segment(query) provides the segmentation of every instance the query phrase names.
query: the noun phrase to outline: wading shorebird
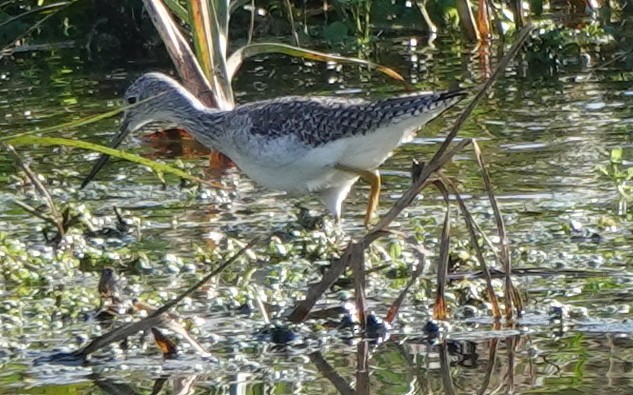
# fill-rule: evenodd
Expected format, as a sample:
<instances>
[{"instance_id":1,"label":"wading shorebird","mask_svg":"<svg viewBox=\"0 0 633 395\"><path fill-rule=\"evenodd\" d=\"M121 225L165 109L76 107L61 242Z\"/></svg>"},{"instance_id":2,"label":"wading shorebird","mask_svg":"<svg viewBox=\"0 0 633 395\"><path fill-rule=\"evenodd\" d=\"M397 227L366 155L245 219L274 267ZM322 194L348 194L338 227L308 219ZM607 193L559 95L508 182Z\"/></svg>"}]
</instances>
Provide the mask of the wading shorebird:
<instances>
[{"instance_id":1,"label":"wading shorebird","mask_svg":"<svg viewBox=\"0 0 633 395\"><path fill-rule=\"evenodd\" d=\"M416 131L464 98L466 94L460 90L432 93L418 93L373 101L332 97L285 97L240 105L229 111L208 108L174 79L159 73L149 73L140 77L127 89L124 98L129 107L124 113L119 132L109 145L116 148L130 132L134 132L150 122L167 122L175 124L188 132L201 143L226 155L248 176L261 186L294 194L317 193L338 222L341 216L342 204L359 176L371 184L371 194L365 220L367 225L377 205L380 189L380 176L377 170L397 146L413 136ZM102 155L82 184L83 189L108 160L109 155Z\"/></svg>"}]
</instances>

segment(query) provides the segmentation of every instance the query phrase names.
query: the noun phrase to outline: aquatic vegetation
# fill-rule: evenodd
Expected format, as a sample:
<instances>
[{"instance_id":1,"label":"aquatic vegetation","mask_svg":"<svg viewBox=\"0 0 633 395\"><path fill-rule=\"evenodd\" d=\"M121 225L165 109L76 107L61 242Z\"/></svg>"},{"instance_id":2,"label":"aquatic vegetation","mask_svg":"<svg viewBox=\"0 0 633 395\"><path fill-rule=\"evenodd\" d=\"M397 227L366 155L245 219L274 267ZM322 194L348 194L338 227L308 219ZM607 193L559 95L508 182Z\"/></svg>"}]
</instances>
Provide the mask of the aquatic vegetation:
<instances>
[{"instance_id":1,"label":"aquatic vegetation","mask_svg":"<svg viewBox=\"0 0 633 395\"><path fill-rule=\"evenodd\" d=\"M220 41L237 32L246 38L248 47L254 38L266 36L269 43L274 36L290 37L295 45L325 40L334 47L367 53L368 44L375 43L386 33L391 35L400 31L415 31L423 35L450 34L459 31L471 42L484 42L522 28L528 19L564 24L568 26L553 35L560 37L570 34L573 41L595 40L605 37L605 32L614 30L607 21L621 19L628 9L622 4L613 7L595 2L586 7L580 2L572 1L550 4L537 0L528 1L516 0L508 4L502 2L434 0L395 2L376 2L372 0L338 0L325 5L307 2L301 4L290 1L270 0L254 4L239 0L220 2L192 0L188 1L168 0L164 3L178 19L191 28L195 52L207 77L211 77L208 67L212 65L217 72L224 74L226 69L222 57L226 58L228 47ZM141 2L128 0L111 3L87 3L78 1L58 2L44 2L33 0L4 2L0 7L0 23L4 49L12 49L18 42L22 50L72 46L85 48L84 54L88 59L106 63L114 56L126 59L162 55L154 31L150 28L152 16L145 13ZM545 30L543 45L551 47L550 52L559 52L558 39ZM262 53L278 52L296 56L289 46L273 48L268 46ZM573 13L564 19L555 12L565 7ZM211 84L229 89L227 83L219 79ZM210 41L205 35L215 36ZM229 20L233 21L229 29Z\"/></svg>"},{"instance_id":2,"label":"aquatic vegetation","mask_svg":"<svg viewBox=\"0 0 633 395\"><path fill-rule=\"evenodd\" d=\"M208 354L204 345L198 344L170 310L199 292L211 279L228 281L233 285L221 292L208 288L216 297L210 307L226 311L232 300L242 304L254 301L264 321L268 341L277 347L302 346L313 348L308 336L297 336L299 325L321 310L313 308L323 294L334 285L344 272L351 271L351 282L337 284L354 290L345 298L353 303L355 312L345 311L343 325L351 328L354 336L370 340L370 344L377 345L389 336L390 324L394 323L404 300L423 272L426 263L426 251L418 246L414 238L405 242L401 236L390 237L382 246L377 240L389 235L387 228L398 214L409 206L420 191L429 186L435 186L442 194L446 206L442 230L439 239L439 268L433 315L436 320L447 320L449 308L456 310L457 296L448 300L446 290L451 241L451 206L448 192L456 195L485 279L485 293L491 305L492 316L498 320L501 312L472 218L452 181L438 172L458 153L466 147L472 145L482 173L499 232L499 246L501 261L505 269L505 316L510 319L515 308L520 315L523 309L510 278L511 272L503 220L494 196L487 169L478 144L468 138L450 145L469 114L521 46L519 41L501 63L494 74L461 116L435 155L427 164L414 167L413 184L376 226L359 239L339 235L325 222L317 226L302 213L301 229L289 227L287 233L276 232L261 242L257 239L245 243L241 234L233 236L216 235L211 251L199 249L198 260L215 267L185 291L175 296L168 292L148 292L141 296L144 300L132 302L132 306L146 314L145 318L119 325L82 345L74 345L71 351L58 352L38 359L37 363L81 364L89 357L116 342L124 352L136 344L128 337L155 327L168 328L187 339L199 353ZM418 252L406 260L408 264L415 267L404 287L388 309L384 321L369 309L367 295L376 280L380 285L380 270L373 270L389 258L403 259L403 250L414 248ZM93 260L91 265L101 265L101 275L97 287L101 301L99 309L106 308L110 315L97 314L102 322L123 319L123 293L114 274L115 260ZM155 338L164 358L174 358L178 353L178 345L155 329ZM171 253L162 266L173 273L197 272L189 270L187 261ZM329 262L320 280L304 292L308 279L315 277L310 270L316 262ZM69 322L76 321L81 311L87 310L71 302L72 309L59 309L55 312ZM115 211L117 235L126 234L131 228L119 211ZM43 184L39 185L40 194L50 200L49 209L57 212L57 206ZM470 301L485 299L477 291L463 294L462 298ZM99 232L85 231L82 256L91 237L100 236ZM258 283L267 286L264 293L250 279L257 273L265 278ZM61 226L59 245L70 235L65 226ZM32 180L38 179L22 162L22 167ZM272 321L285 318L294 325L290 326ZM109 248L108 257L116 257L116 249ZM429 176L439 174L439 179L429 183ZM57 300L63 301L70 298L57 293ZM525 40L530 32L526 29L519 40ZM74 251L75 244L69 243L66 251ZM289 313L282 313L281 306L289 307ZM306 298L296 303L299 294L304 294ZM21 163L20 158L14 152L15 160ZM367 343L361 342L358 347L367 347ZM241 292L247 296L237 298ZM436 340L441 337L434 331ZM307 274L298 274L301 269ZM254 270L248 268L255 263Z\"/></svg>"},{"instance_id":3,"label":"aquatic vegetation","mask_svg":"<svg viewBox=\"0 0 633 395\"><path fill-rule=\"evenodd\" d=\"M618 147L610 150L609 165L596 165L596 169L605 176L612 181L614 187L618 195L618 203L617 214L623 216L628 214L628 203L633 200L633 187L627 183L633 178L633 167L623 168L623 163L624 161L622 148Z\"/></svg>"},{"instance_id":4,"label":"aquatic vegetation","mask_svg":"<svg viewBox=\"0 0 633 395\"><path fill-rule=\"evenodd\" d=\"M342 393L406 393L411 391L473 393L502 388L509 391L603 391L602 377L623 378L630 332L629 219L609 217L611 201L620 182L629 196L626 154L593 173L589 166L602 159L578 154L571 163L564 155L581 138L569 131L577 127L590 136L591 147L603 145L603 119L626 119L625 111L583 113L583 123L567 118L588 95L603 95L628 105L629 100L598 74L599 85L578 87L565 81L561 103L547 96L552 92L524 87L520 77L489 98L492 104L477 117L476 136L498 122L489 112L502 112L504 133L512 149L483 138L480 142L494 186L480 187L479 171L469 169L461 187L444 180L448 195L427 189L424 201L417 198L385 232L356 256L313 308L304 323L289 325L284 318L311 286L339 263L349 241L358 242L362 230L347 222L345 235L329 220L292 207L289 223L282 223L287 200L272 198L258 190L217 191L194 183L179 188L168 178L170 195L137 174L115 186L102 184L92 196L75 190L83 166L50 170L70 156L84 162L89 158L64 150L53 152L64 160L48 161L44 155L23 151L25 157L41 161L38 178L56 186L51 192L65 235L56 238L57 222L35 216L51 212L22 173L20 187L11 186L8 194L29 205L30 211L7 202L9 227L0 237L0 297L0 364L4 373L0 386L10 394L29 385L31 391L60 389L128 393L168 390L229 391L322 393L335 388ZM71 353L115 327L141 320L157 310L121 311L106 322L91 321L100 300L99 275L104 267L116 270L125 297L160 308L245 246L252 232L265 238L177 306L173 312L189 320L177 322L213 356L200 357L179 329L163 331L164 316L151 327L161 351L148 345L144 333L97 351L88 367L72 367L30 364L49 351ZM503 264L490 270L491 282L478 267L481 260L490 264L506 245L513 264L511 272L523 291L528 314L513 325L502 328L491 322L496 313L491 294L505 302ZM435 303L435 266L440 261L448 263L444 300L451 322L430 321ZM408 163L391 165L388 201L395 202L402 195L401 178L408 181ZM534 93L551 107L547 116L564 118L564 131L535 120ZM477 166L474 153L463 149L446 174ZM469 227L457 214L456 206L464 204L470 216L485 229L471 237ZM504 224L498 229L487 191L493 189L502 202ZM2 182L17 182L11 162L0 160ZM519 152L513 148L544 143L549 156L536 149ZM445 54L436 58L451 65L449 73L455 73L454 60ZM460 63L465 78L471 78L471 61ZM135 193L143 187L155 194L153 200ZM627 387L625 381L609 381L614 390ZM424 140L416 148L429 151L436 147ZM608 192L598 173L616 187ZM192 161L176 166L192 173ZM108 205L124 203L118 214ZM610 135L618 144L627 136ZM46 227L50 246L40 232ZM511 101L520 91L521 104ZM357 303L366 314L354 313ZM12 222L21 223L17 234ZM562 141L565 148L552 147Z\"/></svg>"},{"instance_id":5,"label":"aquatic vegetation","mask_svg":"<svg viewBox=\"0 0 633 395\"><path fill-rule=\"evenodd\" d=\"M563 27L547 21L542 24L539 29L535 31L533 38L527 46L527 59L532 69L541 70L547 69L551 73L557 73L561 67L577 66L588 67L594 54L602 51L607 52L609 48L615 45L616 38L600 25L589 24L581 28Z\"/></svg>"}]
</instances>

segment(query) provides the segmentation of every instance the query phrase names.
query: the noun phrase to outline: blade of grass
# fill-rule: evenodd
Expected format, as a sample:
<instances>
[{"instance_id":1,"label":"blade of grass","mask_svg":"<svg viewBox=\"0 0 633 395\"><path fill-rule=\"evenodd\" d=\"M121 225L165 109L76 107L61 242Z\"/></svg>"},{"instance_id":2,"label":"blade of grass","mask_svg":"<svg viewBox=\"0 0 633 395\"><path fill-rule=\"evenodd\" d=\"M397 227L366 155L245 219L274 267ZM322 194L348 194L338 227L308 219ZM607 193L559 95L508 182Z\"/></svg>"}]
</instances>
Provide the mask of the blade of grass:
<instances>
[{"instance_id":1,"label":"blade of grass","mask_svg":"<svg viewBox=\"0 0 633 395\"><path fill-rule=\"evenodd\" d=\"M259 288L256 284L252 284L249 286L251 295L253 295L265 325L270 325L270 319L264 302L261 295Z\"/></svg>"},{"instance_id":2,"label":"blade of grass","mask_svg":"<svg viewBox=\"0 0 633 395\"><path fill-rule=\"evenodd\" d=\"M234 105L234 98L231 83L232 79L229 75L227 65L228 35L228 27L230 15L230 9L229 0L208 0L209 4L210 20L210 36L208 40L211 44L212 51L211 56L211 61L213 69L213 86L217 91L216 96L226 108L232 108Z\"/></svg>"},{"instance_id":3,"label":"blade of grass","mask_svg":"<svg viewBox=\"0 0 633 395\"><path fill-rule=\"evenodd\" d=\"M34 186L39 194L43 199L50 213L50 215L41 214L36 210L26 204L16 200L13 202L28 212L44 220L52 223L52 225L56 227L60 235L65 235L65 230L63 218L58 209L50 193L44 184L39 179L37 176L24 161L12 145L4 143L2 143L2 147L14 160L26 175Z\"/></svg>"},{"instance_id":4,"label":"blade of grass","mask_svg":"<svg viewBox=\"0 0 633 395\"><path fill-rule=\"evenodd\" d=\"M291 31L293 37L294 43L294 45L298 47L300 44L299 38L295 24L292 5L289 0L284 0L284 5L288 14L288 18L290 23Z\"/></svg>"},{"instance_id":5,"label":"blade of grass","mask_svg":"<svg viewBox=\"0 0 633 395\"><path fill-rule=\"evenodd\" d=\"M212 46L211 29L211 20L209 7L209 3L205 0L187 0L189 19L196 57L208 81L212 81L213 77L214 67L212 58L214 51ZM214 91L219 87L214 87Z\"/></svg>"},{"instance_id":6,"label":"blade of grass","mask_svg":"<svg viewBox=\"0 0 633 395\"><path fill-rule=\"evenodd\" d=\"M187 41L182 34L163 3L159 0L143 0L146 10L166 47L177 71L180 76L183 83L188 90L209 107L218 107L223 108L224 103L220 103L215 96L211 86L206 78Z\"/></svg>"},{"instance_id":7,"label":"blade of grass","mask_svg":"<svg viewBox=\"0 0 633 395\"><path fill-rule=\"evenodd\" d=\"M120 108L101 114L95 116L91 116L68 122L61 124L48 127L6 136L0 136L0 142L31 135L47 133L55 131L56 132L67 129L76 128L100 121L101 120L109 118L122 112L126 107Z\"/></svg>"},{"instance_id":8,"label":"blade of grass","mask_svg":"<svg viewBox=\"0 0 633 395\"><path fill-rule=\"evenodd\" d=\"M50 132L71 129L91 124L111 117L131 108L133 108L163 95L165 92L149 97L131 105L127 105L104 113L75 120L64 123L30 131L15 134L7 136L0 136L0 142L6 141L21 137L28 136L35 134L42 134Z\"/></svg>"},{"instance_id":9,"label":"blade of grass","mask_svg":"<svg viewBox=\"0 0 633 395\"><path fill-rule=\"evenodd\" d=\"M497 320L501 318L499 303L492 284L492 276L483 256L483 251L478 241L476 229L477 229L476 224L465 203L455 186L442 172L438 172L438 174L444 183L455 197L459 206L471 239L471 243L475 250L478 261L486 282L486 287L489 299L492 306L493 317Z\"/></svg>"},{"instance_id":10,"label":"blade of grass","mask_svg":"<svg viewBox=\"0 0 633 395\"><path fill-rule=\"evenodd\" d=\"M229 7L229 12L232 14L239 9L239 8L244 6L249 3L252 3L252 0L233 0L232 2L231 0L231 5Z\"/></svg>"},{"instance_id":11,"label":"blade of grass","mask_svg":"<svg viewBox=\"0 0 633 395\"><path fill-rule=\"evenodd\" d=\"M374 69L388 76L409 86L403 77L393 69L371 62L357 58L353 58L329 54L280 43L256 43L243 46L238 49L228 58L227 63L228 78L232 79L243 62L247 58L263 54L277 53L319 61L333 61L343 63L354 64L366 66L371 69Z\"/></svg>"},{"instance_id":12,"label":"blade of grass","mask_svg":"<svg viewBox=\"0 0 633 395\"><path fill-rule=\"evenodd\" d=\"M371 373L369 358L370 357L369 342L365 341L360 341L357 345L357 350L356 354L357 358L357 364L355 378L356 378L355 385L355 393L358 395L371 395L370 386L370 371Z\"/></svg>"},{"instance_id":13,"label":"blade of grass","mask_svg":"<svg viewBox=\"0 0 633 395\"><path fill-rule=\"evenodd\" d=\"M35 187L39 194L43 197L45 202L47 206L51 212L55 217L60 217L59 212L56 206L50 193L46 187L39 179L37 176L24 161L12 145L8 144L2 144L3 149L9 153L9 155L13 157L15 161L18 165L24 172Z\"/></svg>"},{"instance_id":14,"label":"blade of grass","mask_svg":"<svg viewBox=\"0 0 633 395\"><path fill-rule=\"evenodd\" d=\"M497 9L495 4L490 0L486 0L488 9L491 10L492 17L495 27L496 32L499 36L500 41L503 43L505 40L505 35L503 27L502 19L500 17L500 13Z\"/></svg>"},{"instance_id":15,"label":"blade of grass","mask_svg":"<svg viewBox=\"0 0 633 395\"><path fill-rule=\"evenodd\" d=\"M65 8L72 3L68 3L55 9L49 14L43 17L35 23L24 32L19 35L7 45L0 50L0 60L4 59L4 53L7 49L12 47L21 39L27 36L36 30L42 25L49 19L55 15L60 11Z\"/></svg>"},{"instance_id":16,"label":"blade of grass","mask_svg":"<svg viewBox=\"0 0 633 395\"><path fill-rule=\"evenodd\" d=\"M83 149L102 153L142 165L146 166L158 173L167 173L171 174L200 183L219 188L225 188L218 184L195 177L181 170L165 164L160 163L126 152L96 144L83 141L63 138L44 137L36 136L22 136L10 138L7 142L13 145L59 145Z\"/></svg>"},{"instance_id":17,"label":"blade of grass","mask_svg":"<svg viewBox=\"0 0 633 395\"><path fill-rule=\"evenodd\" d=\"M249 28L247 38L247 45L251 44L253 38L255 23L256 6L254 0L250 0L250 13Z\"/></svg>"},{"instance_id":18,"label":"blade of grass","mask_svg":"<svg viewBox=\"0 0 633 395\"><path fill-rule=\"evenodd\" d=\"M437 287L435 303L433 311L433 319L443 321L447 320L447 310L445 292L447 280L450 248L450 217L451 207L447 189L441 181L432 182L442 194L446 205L446 211L440 241L439 265L437 271Z\"/></svg>"},{"instance_id":19,"label":"blade of grass","mask_svg":"<svg viewBox=\"0 0 633 395\"><path fill-rule=\"evenodd\" d=\"M508 336L505 340L505 344L507 345L507 367L506 382L505 391L510 394L515 392L515 381L516 351L516 347L520 338L517 334L512 336Z\"/></svg>"},{"instance_id":20,"label":"blade of grass","mask_svg":"<svg viewBox=\"0 0 633 395\"><path fill-rule=\"evenodd\" d=\"M212 5L212 10L216 13L216 17L218 22L218 32L221 40L220 53L224 61L226 58L228 47L228 33L231 10L230 0L208 0Z\"/></svg>"},{"instance_id":21,"label":"blade of grass","mask_svg":"<svg viewBox=\"0 0 633 395\"><path fill-rule=\"evenodd\" d=\"M254 5L254 4L253 0L232 0L230 4L229 10L230 14L232 14L241 7L242 7L249 3L249 2Z\"/></svg>"},{"instance_id":22,"label":"blade of grass","mask_svg":"<svg viewBox=\"0 0 633 395\"><path fill-rule=\"evenodd\" d=\"M500 259L506 274L505 279L504 295L505 303L505 315L507 320L511 320L513 315L513 302L517 302L516 311L518 317L522 316L523 309L523 305L518 292L515 287L512 281L512 270L511 259L505 227L504 221L499 208L498 202L494 193L488 170L483 159L480 147L474 139L473 142L473 147L475 154L482 176L486 190L494 215L499 236Z\"/></svg>"},{"instance_id":23,"label":"blade of grass","mask_svg":"<svg viewBox=\"0 0 633 395\"><path fill-rule=\"evenodd\" d=\"M59 221L50 215L39 212L38 210L27 204L19 200L13 199L12 202L30 214L34 216L43 220L44 221L49 223L58 229L58 230L63 229L60 225Z\"/></svg>"},{"instance_id":24,"label":"blade of grass","mask_svg":"<svg viewBox=\"0 0 633 395\"><path fill-rule=\"evenodd\" d=\"M620 276L623 274L619 271L614 270L606 271L598 271L576 270L567 269L559 270L540 267L521 268L514 267L512 273L513 276L531 277L537 276L538 277L569 277L580 278L606 278ZM448 275L449 280L459 281L476 279L485 277L482 270L473 271L453 272ZM502 270L493 269L490 270L490 274L493 279L503 279L506 273ZM425 279L431 277L424 276Z\"/></svg>"},{"instance_id":25,"label":"blade of grass","mask_svg":"<svg viewBox=\"0 0 633 395\"><path fill-rule=\"evenodd\" d=\"M17 20L32 14L36 14L47 11L53 10L58 8L68 6L74 2L70 1L68 2L61 2L45 5L31 9L13 17L8 18L0 23L0 29L1 29Z\"/></svg>"},{"instance_id":26,"label":"blade of grass","mask_svg":"<svg viewBox=\"0 0 633 395\"><path fill-rule=\"evenodd\" d=\"M164 0L164 3L178 18L187 23L190 23L190 17L188 12L186 8L181 5L177 0Z\"/></svg>"}]
</instances>

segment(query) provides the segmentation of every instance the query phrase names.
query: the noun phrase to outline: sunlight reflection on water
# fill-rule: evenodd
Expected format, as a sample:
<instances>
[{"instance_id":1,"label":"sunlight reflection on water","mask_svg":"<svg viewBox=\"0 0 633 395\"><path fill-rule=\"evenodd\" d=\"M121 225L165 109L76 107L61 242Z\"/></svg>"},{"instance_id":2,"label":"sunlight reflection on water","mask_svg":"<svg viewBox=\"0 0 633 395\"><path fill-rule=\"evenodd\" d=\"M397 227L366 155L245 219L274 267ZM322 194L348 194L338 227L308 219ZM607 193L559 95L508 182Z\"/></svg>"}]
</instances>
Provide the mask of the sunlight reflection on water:
<instances>
[{"instance_id":1,"label":"sunlight reflection on water","mask_svg":"<svg viewBox=\"0 0 633 395\"><path fill-rule=\"evenodd\" d=\"M594 169L608 159L608 149L619 144L631 148L630 130L621 125L630 122L633 102L630 86L610 79L610 71L590 76L583 73L574 82L563 75L549 85L511 74L500 81L463 129L462 136L479 139L507 220L515 265L525 267L627 270L632 259L630 223L626 218L614 229L601 226L605 216L613 215L616 205L614 186ZM373 394L393 394L410 392L441 393L443 375L451 374L458 393L470 394L479 389L491 363L497 363L488 388L501 388L512 365L517 390L556 394L566 389L593 394L613 385L625 393L632 392L630 358L631 313L624 307L632 303L630 278L578 278L552 275L519 277L520 287L525 289L532 315L526 317L518 330L492 331L489 321L457 320L450 372L439 362L442 350L413 340L428 317L427 300L404 306L405 324L395 329L392 340L372 351ZM56 149L37 148L27 151L35 169L43 173L69 172L69 185L56 185L56 197L64 201L78 197L100 214L109 213L112 205L133 212L144 220L143 240L133 248L148 248L150 257L159 260L172 251L189 258L194 252L190 245L198 241L211 242L213 232L235 230L254 235L278 231L297 218L297 203L321 214L324 210L314 197L294 198L259 188L233 169L227 177L237 190L190 200L175 183L162 188L156 178L137 166L120 162L110 165L84 193L73 190L90 167L94 154ZM259 323L227 316L215 305L205 311L209 321L220 318L209 330L226 341L209 341L212 352L220 361L185 360L163 364L157 356L95 366L81 372L45 367L26 369L32 387L112 392L123 381L138 389L152 389L154 377L171 374L194 381L200 390L211 388L282 393L335 393L332 385L318 369L318 356L299 349L293 353L273 353L250 335ZM86 116L104 111L121 92L124 82L80 73L48 80L37 74L2 82L8 97L0 105L5 114L0 120L0 127L11 131L61 123L69 116ZM273 61L246 68L236 83L237 95L241 103L284 94L341 94L358 96L400 89L377 77L365 84L353 68L338 71ZM410 144L399 149L384 166L385 187L379 211L383 214L409 185L410 158L430 158L458 113L454 110L427 128ZM420 49L417 57L400 57L402 69L412 66L405 59L418 63L414 69L421 89L443 89L457 74L462 80L481 82L480 70L448 51ZM464 151L446 172L460 181L468 204L489 231L493 227L479 172L471 152ZM14 238L41 241L39 220L14 210L10 201L19 190L0 188L0 220ZM355 372L357 346L328 336L321 356L349 379ZM359 235L369 187L360 183L344 205L345 230ZM443 212L441 195L429 189L405 214L409 217L440 224ZM25 328L26 336L49 341L32 351L17 354L25 361L52 344L63 344L73 332L64 327L47 334L44 327ZM116 129L116 120L107 120L77 131L62 131L62 135L102 142ZM555 301L588 310L593 322L580 316L553 323L547 310ZM599 231L604 238L598 245L587 238L572 244L566 229L571 218ZM26 368L5 365L0 374L0 393L28 385L10 378ZM396 292L384 279L372 294L374 307L382 311ZM155 288L187 286L186 275L156 278ZM10 174L13 165L5 158L0 158L0 172ZM266 90L253 89L264 75L268 78ZM207 160L198 156L185 161L203 167ZM437 228L428 228L426 238L437 237ZM184 385L170 375L168 386ZM0 364L12 363L0 353ZM69 280L68 287L84 287ZM278 70L272 76L267 67Z\"/></svg>"}]
</instances>

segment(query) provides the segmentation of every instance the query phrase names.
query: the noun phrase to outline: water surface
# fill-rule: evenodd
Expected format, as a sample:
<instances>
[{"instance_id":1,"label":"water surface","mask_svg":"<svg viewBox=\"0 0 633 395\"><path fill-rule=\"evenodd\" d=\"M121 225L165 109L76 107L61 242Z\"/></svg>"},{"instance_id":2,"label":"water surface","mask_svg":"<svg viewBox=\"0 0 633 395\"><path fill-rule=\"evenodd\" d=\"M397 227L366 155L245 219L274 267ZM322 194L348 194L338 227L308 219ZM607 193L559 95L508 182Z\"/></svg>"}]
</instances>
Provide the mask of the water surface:
<instances>
[{"instance_id":1,"label":"water surface","mask_svg":"<svg viewBox=\"0 0 633 395\"><path fill-rule=\"evenodd\" d=\"M390 341L370 347L369 378L372 394L444 393L450 376L456 393L470 394L487 387L486 394L514 389L517 393L630 393L633 389L630 362L631 238L629 217L617 215L617 192L613 182L597 171L595 165L607 163L610 148L623 146L625 159L630 160L633 95L630 74L614 66L604 70L570 67L545 77L538 71L525 72L514 63L473 114L459 136L477 138L482 147L505 218L515 267L540 269L541 275L518 276L517 281L526 298L527 316L514 328L492 330L485 306L475 304L477 315L468 319L457 310L451 335L450 366L441 363L441 350L420 341L433 299L433 278L436 256L431 257L428 273L406 302ZM195 335L208 346L214 357L206 361L187 351L176 361L164 361L151 344L126 356L102 354L94 364L81 369L47 365L33 366L32 361L53 349L72 348L96 329L75 311L65 311L64 300L94 299L99 264L68 279L51 272L46 289L3 285L0 322L5 330L0 336L0 393L59 393L106 394L149 393L160 379L172 393L190 385L194 393L338 393L320 362L325 361L351 385L364 379L356 375L357 357L364 347L331 333L298 327L305 341L300 347L278 351L252 334L262 325L259 315L248 318L230 312L240 301L230 299L234 284L227 279L198 294L178 311L185 315L205 317ZM325 210L315 197L290 198L256 186L235 168L218 177L232 189L218 192L182 189L173 177L164 188L155 176L134 164L117 161L108 165L85 191L76 189L97 155L58 147L19 147L33 169L47 177L56 200L81 202L96 216L112 222L112 205L137 222L142 232L119 239L95 238L107 256L109 248L128 248L118 259L132 290L156 302L178 293L206 270L197 258L226 234L245 239L284 231L297 220L299 204L317 215ZM90 66L70 54L39 53L33 58L17 58L0 77L0 127L5 135L53 125L114 109L129 80L148 70L169 71L168 65L149 63L107 73L90 71ZM239 103L290 94L380 97L403 90L394 81L350 67L336 69L273 57L247 62L234 85ZM473 92L484 79L479 59L467 49L455 54L448 39L436 41L436 48L402 46L403 38L380 60L401 72L423 90L446 89L455 79ZM459 112L454 109L419 133L413 142L398 149L382 168L384 182L380 211L383 215L410 184L410 159L429 159ZM308 259L286 260L281 252L277 258L252 264L253 278L270 300L288 305L319 277L315 268L323 263ZM10 238L49 254L41 233L42 221L17 208L11 201L33 191L16 183L13 162L6 156L0 157L0 222ZM391 228L407 234L417 233L435 255L444 212L441 195L429 188ZM492 234L494 222L473 152L467 148L445 171L459 182L477 221ZM378 274L371 277L367 292L373 310L383 317L407 278ZM207 156L173 153L174 147L136 139L126 145L133 151L200 169L207 165ZM360 236L369 187L359 182L345 203L343 230L354 238ZM52 135L105 143L116 130L118 119L111 119L74 130L61 130ZM451 285L452 297L478 300L468 281L455 280ZM48 308L62 284L64 294L56 316L48 317ZM570 231L572 221L600 237L580 237ZM404 242L405 258L385 261L396 268L412 260ZM552 306L564 305L564 320L551 319ZM466 237L466 230L455 215L455 238ZM328 304L346 298L340 294L329 295ZM142 252L140 267L128 260ZM11 316L17 303L23 316ZM377 244L388 250L394 240ZM458 270L473 271L477 268L466 265ZM489 368L491 372L487 386L483 385Z\"/></svg>"}]
</instances>

